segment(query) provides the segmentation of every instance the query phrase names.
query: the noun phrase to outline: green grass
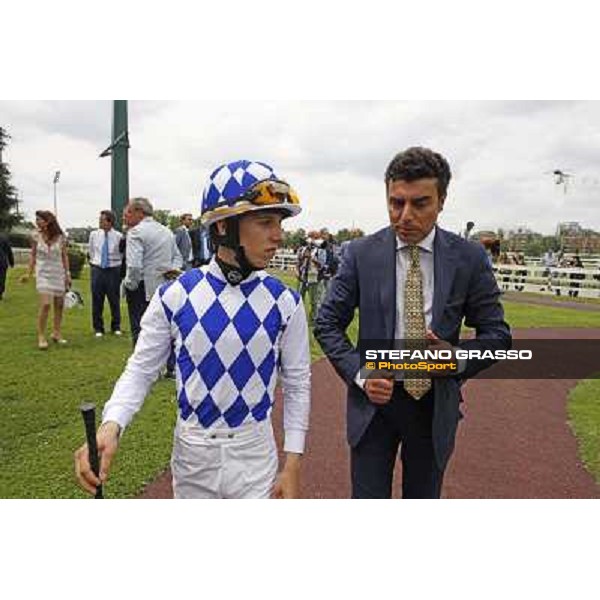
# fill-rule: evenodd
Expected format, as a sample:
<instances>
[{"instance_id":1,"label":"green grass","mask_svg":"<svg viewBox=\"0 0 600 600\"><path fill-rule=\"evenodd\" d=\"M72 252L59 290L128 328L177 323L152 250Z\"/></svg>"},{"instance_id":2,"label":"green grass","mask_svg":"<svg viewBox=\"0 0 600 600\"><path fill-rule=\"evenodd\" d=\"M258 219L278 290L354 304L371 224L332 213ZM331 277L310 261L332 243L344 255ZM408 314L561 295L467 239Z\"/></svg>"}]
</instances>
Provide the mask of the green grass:
<instances>
[{"instance_id":1,"label":"green grass","mask_svg":"<svg viewBox=\"0 0 600 600\"><path fill-rule=\"evenodd\" d=\"M567 407L569 422L578 440L579 452L586 467L600 485L600 379L589 379L581 381L570 393Z\"/></svg>"},{"instance_id":2,"label":"green grass","mask_svg":"<svg viewBox=\"0 0 600 600\"><path fill-rule=\"evenodd\" d=\"M73 451L85 441L79 406L84 400L97 403L98 418L131 351L131 342L128 335L118 338L109 335L97 340L92 333L88 272L84 271L83 279L75 282L75 286L83 295L87 306L66 312L63 333L70 343L64 347L51 346L45 353L37 350L35 328L37 297L33 282L22 286L17 280L23 269L10 270L5 298L0 304L0 363L2 367L2 383L0 387L0 498L77 498L86 496L76 485L73 473ZM106 497L117 498L132 497L168 465L172 442L172 430L176 415L174 382L162 379L154 387L140 412L124 436L106 488ZM510 303L506 302L507 319L512 327L600 327L600 315L559 308ZM313 360L321 357L322 353L311 333L311 356ZM355 318L348 331L350 338L356 340L359 319ZM294 275L277 273L289 285L295 289ZM128 331L127 312L123 303L123 330ZM598 425L588 427L598 444ZM592 423L600 423L600 416L597 412L590 416Z\"/></svg>"},{"instance_id":3,"label":"green grass","mask_svg":"<svg viewBox=\"0 0 600 600\"><path fill-rule=\"evenodd\" d=\"M98 419L131 350L131 341L128 335L118 338L109 335L97 340L92 334L88 272L84 271L84 279L75 281L75 286L83 295L87 305L82 309L73 309L65 313L63 334L70 344L59 347L52 344L48 351L37 350L35 327L37 296L33 282L23 285L16 280L22 269L10 272L5 298L0 304L0 363L2 367L2 385L0 389L0 498L69 498L86 497L75 484L73 472L73 451L85 441L79 405L84 401L96 402ZM155 386L143 408L124 437L107 486L107 495L111 497L130 497L165 467L170 457L172 429L175 417L174 382L162 379ZM123 305L123 331L129 330L125 306Z\"/></svg>"},{"instance_id":4,"label":"green grass","mask_svg":"<svg viewBox=\"0 0 600 600\"><path fill-rule=\"evenodd\" d=\"M569 297L567 294L559 296L552 294L545 294L541 297L545 300L550 300L553 302L564 302L600 305L600 298L578 297ZM540 299L540 294L532 292L511 292L512 295L518 293L519 296L525 300L529 299L533 300Z\"/></svg>"},{"instance_id":5,"label":"green grass","mask_svg":"<svg viewBox=\"0 0 600 600\"><path fill-rule=\"evenodd\" d=\"M502 303L505 309L505 318L512 328L567 327L582 327L587 328L600 327L600 311L596 312L580 311L573 309L512 302L506 301Z\"/></svg>"}]
</instances>

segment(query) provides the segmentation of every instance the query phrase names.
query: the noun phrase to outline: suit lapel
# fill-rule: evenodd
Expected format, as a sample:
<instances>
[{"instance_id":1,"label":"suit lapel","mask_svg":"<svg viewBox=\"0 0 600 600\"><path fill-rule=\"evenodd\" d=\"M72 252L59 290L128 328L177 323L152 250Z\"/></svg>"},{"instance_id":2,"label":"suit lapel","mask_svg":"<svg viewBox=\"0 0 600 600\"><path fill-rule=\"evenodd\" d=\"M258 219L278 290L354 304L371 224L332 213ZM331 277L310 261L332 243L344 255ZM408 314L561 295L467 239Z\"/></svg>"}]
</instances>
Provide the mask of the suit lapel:
<instances>
[{"instance_id":1,"label":"suit lapel","mask_svg":"<svg viewBox=\"0 0 600 600\"><path fill-rule=\"evenodd\" d=\"M379 282L381 309L384 321L385 339L393 339L394 334L396 311L396 237L393 229L389 227L384 233L383 238L376 246L376 251L379 259L376 262L379 266L380 271Z\"/></svg>"},{"instance_id":2,"label":"suit lapel","mask_svg":"<svg viewBox=\"0 0 600 600\"><path fill-rule=\"evenodd\" d=\"M443 312L452 285L457 264L456 255L456 249L453 240L446 235L446 232L438 227L434 241L434 289L432 319L432 330L436 330Z\"/></svg>"}]
</instances>

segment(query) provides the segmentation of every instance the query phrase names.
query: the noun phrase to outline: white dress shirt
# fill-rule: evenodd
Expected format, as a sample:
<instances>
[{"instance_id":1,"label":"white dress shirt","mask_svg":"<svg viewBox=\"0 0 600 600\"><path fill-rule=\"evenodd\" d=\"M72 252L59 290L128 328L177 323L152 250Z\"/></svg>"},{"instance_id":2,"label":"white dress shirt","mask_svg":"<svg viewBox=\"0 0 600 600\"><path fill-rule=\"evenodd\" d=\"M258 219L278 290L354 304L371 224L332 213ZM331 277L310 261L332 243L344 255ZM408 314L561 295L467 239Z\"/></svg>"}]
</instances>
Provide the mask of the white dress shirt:
<instances>
[{"instance_id":1,"label":"white dress shirt","mask_svg":"<svg viewBox=\"0 0 600 600\"><path fill-rule=\"evenodd\" d=\"M101 267L102 249L105 238L105 231L102 229L98 229L91 232L88 245L88 250L90 258L90 264L97 267ZM121 266L123 256L119 249L119 243L122 238L122 234L113 228L108 231L108 246L109 268Z\"/></svg>"}]
</instances>

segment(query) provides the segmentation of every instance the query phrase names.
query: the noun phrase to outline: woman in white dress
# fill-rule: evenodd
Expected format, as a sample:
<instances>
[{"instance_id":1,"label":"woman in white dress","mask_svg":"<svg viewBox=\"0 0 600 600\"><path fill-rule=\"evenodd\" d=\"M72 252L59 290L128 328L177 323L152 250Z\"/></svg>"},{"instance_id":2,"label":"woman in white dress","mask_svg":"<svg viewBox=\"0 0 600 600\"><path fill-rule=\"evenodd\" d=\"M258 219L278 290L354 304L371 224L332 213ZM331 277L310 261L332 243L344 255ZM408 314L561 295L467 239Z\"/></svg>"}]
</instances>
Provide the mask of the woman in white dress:
<instances>
[{"instance_id":1,"label":"woman in white dress","mask_svg":"<svg viewBox=\"0 0 600 600\"><path fill-rule=\"evenodd\" d=\"M36 288L39 295L39 307L37 323L38 343L39 349L44 350L48 348L48 342L46 338L47 324L51 303L54 309L53 322L53 332L51 338L55 343L62 344L67 343L62 337L61 331L64 302L64 296L71 284L68 259L66 239L53 213L49 211L36 211L36 223L37 229L32 236L32 248L28 274L23 277L27 281L35 270Z\"/></svg>"}]
</instances>

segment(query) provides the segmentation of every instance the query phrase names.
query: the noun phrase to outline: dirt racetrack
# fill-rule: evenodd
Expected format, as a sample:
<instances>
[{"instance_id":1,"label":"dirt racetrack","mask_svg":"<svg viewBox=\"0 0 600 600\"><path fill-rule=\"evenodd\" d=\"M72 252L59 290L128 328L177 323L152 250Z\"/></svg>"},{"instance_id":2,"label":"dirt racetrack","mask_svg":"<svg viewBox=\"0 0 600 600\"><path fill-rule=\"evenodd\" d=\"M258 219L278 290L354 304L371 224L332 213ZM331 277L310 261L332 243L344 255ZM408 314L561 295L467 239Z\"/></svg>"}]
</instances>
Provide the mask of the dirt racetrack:
<instances>
[{"instance_id":1,"label":"dirt racetrack","mask_svg":"<svg viewBox=\"0 0 600 600\"><path fill-rule=\"evenodd\" d=\"M568 391L577 384L576 380L495 380L473 379L463 387L465 400L462 409L465 417L459 426L455 451L445 475L443 498L600 498L600 487L582 464L578 456L576 440L567 422L566 406ZM302 471L302 497L307 498L349 498L350 491L348 449L345 438L345 387L327 360L322 359L312 365L312 401L311 426ZM516 337L557 339L600 338L600 331L595 329L538 329L516 331ZM173 497L168 469L144 489L140 498L168 498ZM273 418L277 438L281 448L282 404L279 392ZM395 497L399 494L401 470L398 465L394 490Z\"/></svg>"}]
</instances>

